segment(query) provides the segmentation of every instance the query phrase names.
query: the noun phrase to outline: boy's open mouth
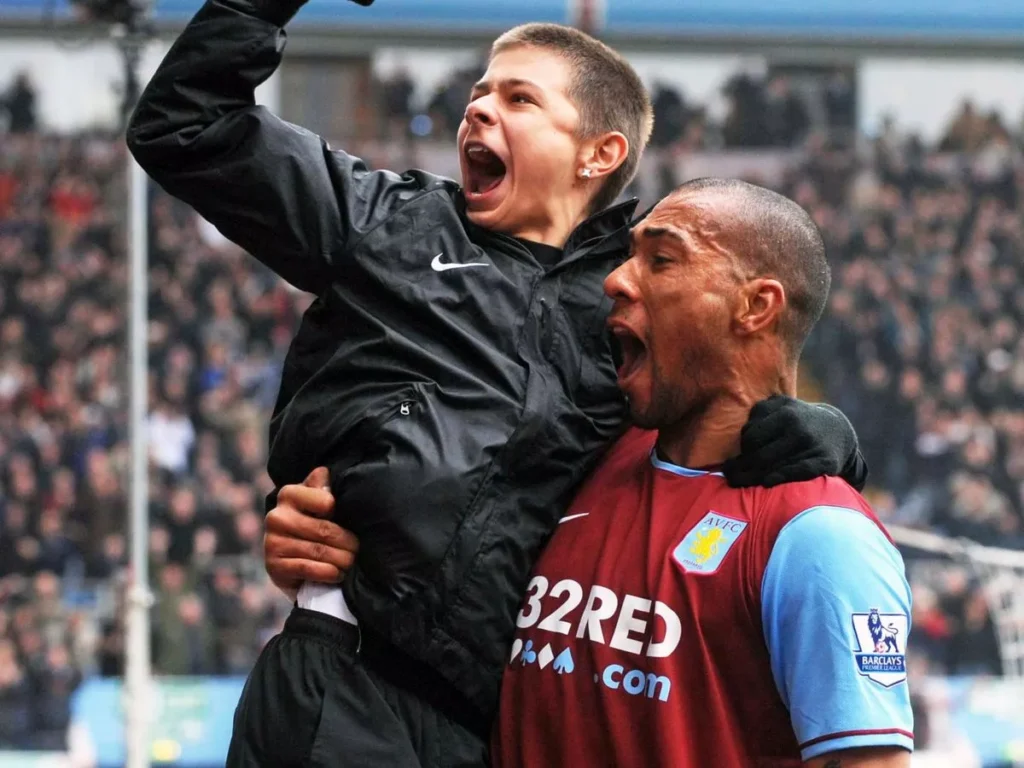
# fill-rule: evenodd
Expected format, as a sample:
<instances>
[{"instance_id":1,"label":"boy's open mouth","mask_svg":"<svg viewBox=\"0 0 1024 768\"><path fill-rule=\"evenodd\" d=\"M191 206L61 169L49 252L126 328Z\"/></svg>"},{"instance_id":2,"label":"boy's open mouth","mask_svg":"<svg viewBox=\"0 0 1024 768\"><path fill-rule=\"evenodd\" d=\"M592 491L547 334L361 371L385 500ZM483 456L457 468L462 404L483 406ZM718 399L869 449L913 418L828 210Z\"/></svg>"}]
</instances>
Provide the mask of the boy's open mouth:
<instances>
[{"instance_id":1,"label":"boy's open mouth","mask_svg":"<svg viewBox=\"0 0 1024 768\"><path fill-rule=\"evenodd\" d=\"M497 154L482 144L475 142L468 142L465 146L464 151L466 160L467 176L466 191L468 195L477 197L485 195L498 187L505 177L506 173L506 165Z\"/></svg>"}]
</instances>

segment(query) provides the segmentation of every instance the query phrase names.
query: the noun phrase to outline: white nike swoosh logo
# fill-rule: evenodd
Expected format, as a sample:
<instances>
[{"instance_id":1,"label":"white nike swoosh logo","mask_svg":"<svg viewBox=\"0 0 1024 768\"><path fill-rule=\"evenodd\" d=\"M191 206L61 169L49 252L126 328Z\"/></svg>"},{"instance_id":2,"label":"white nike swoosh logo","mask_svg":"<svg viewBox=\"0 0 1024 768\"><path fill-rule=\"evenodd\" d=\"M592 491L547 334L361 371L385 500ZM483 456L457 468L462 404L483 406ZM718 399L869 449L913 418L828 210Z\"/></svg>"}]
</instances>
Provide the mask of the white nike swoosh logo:
<instances>
[{"instance_id":1,"label":"white nike swoosh logo","mask_svg":"<svg viewBox=\"0 0 1024 768\"><path fill-rule=\"evenodd\" d=\"M441 261L443 253L440 253L432 259L431 266L434 271L441 272L453 269L457 269L471 267L489 266L489 264L480 262L462 263L446 263Z\"/></svg>"},{"instance_id":2,"label":"white nike swoosh logo","mask_svg":"<svg viewBox=\"0 0 1024 768\"><path fill-rule=\"evenodd\" d=\"M566 516L562 518L558 521L558 525L563 523L571 520L588 516L591 513L581 513L577 514Z\"/></svg>"}]
</instances>

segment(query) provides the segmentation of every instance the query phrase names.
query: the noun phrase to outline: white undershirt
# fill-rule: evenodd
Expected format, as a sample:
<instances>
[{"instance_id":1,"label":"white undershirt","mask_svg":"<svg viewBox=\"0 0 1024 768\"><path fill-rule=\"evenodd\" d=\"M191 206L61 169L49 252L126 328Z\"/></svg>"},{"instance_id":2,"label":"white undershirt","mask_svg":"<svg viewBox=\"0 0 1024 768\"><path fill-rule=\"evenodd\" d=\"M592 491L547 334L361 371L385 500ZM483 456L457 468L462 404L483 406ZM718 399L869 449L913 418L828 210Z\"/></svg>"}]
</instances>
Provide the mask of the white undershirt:
<instances>
[{"instance_id":1,"label":"white undershirt","mask_svg":"<svg viewBox=\"0 0 1024 768\"><path fill-rule=\"evenodd\" d=\"M329 615L358 627L358 621L347 604L340 586L320 584L311 582L304 582L298 591L297 600L298 607Z\"/></svg>"}]
</instances>

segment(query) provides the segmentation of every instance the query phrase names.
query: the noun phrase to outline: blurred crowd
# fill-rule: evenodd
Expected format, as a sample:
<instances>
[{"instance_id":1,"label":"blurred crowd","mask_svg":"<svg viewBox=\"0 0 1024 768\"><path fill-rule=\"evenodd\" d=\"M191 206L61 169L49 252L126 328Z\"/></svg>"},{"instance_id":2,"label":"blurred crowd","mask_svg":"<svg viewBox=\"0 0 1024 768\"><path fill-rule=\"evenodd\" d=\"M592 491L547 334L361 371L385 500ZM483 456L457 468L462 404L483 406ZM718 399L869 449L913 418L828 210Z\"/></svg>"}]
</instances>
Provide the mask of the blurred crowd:
<instances>
[{"instance_id":1,"label":"blurred crowd","mask_svg":"<svg viewBox=\"0 0 1024 768\"><path fill-rule=\"evenodd\" d=\"M873 484L884 492L875 503L894 522L1006 548L1024 548L1024 349L1021 332L1024 321L1024 168L1016 141L986 118L965 129L963 115L974 115L967 104L939 146L959 154L930 153L916 143L883 135L869 157L858 160L847 153L820 151L789 180L785 190L812 212L827 238L834 274L831 302L806 356L830 400L843 409L856 425L873 472ZM997 671L1000 667L987 603L970 573L957 567L915 586L916 644L940 670L959 672Z\"/></svg>"},{"instance_id":2,"label":"blurred crowd","mask_svg":"<svg viewBox=\"0 0 1024 768\"><path fill-rule=\"evenodd\" d=\"M726 104L725 117L720 120L712 119L704 105L691 102L676 84L663 81L653 82L651 89L655 118L651 147L676 149L798 147L817 129L828 131L835 141L847 142L854 136L856 95L852 73L845 68L793 72L779 71L762 74L738 73L721 87ZM446 140L455 137L465 109L466 97L485 69L485 62L454 69L426 99L418 99L413 74L401 67L373 86L380 120L377 129L393 139L418 137Z\"/></svg>"},{"instance_id":3,"label":"blurred crowd","mask_svg":"<svg viewBox=\"0 0 1024 768\"><path fill-rule=\"evenodd\" d=\"M806 160L780 186L811 212L826 236L835 273L830 307L806 351L808 370L827 398L851 416L872 469L872 500L886 521L1024 550L1024 291L1024 168L1017 139L994 117L964 106L937 150L888 129L866 152L815 139L785 79L752 84L741 79L729 84L741 117L718 128L726 145L807 146ZM98 136L56 137L37 133L31 87L17 82L0 103L8 114L0 152L0 748L60 748L67 734L69 696L84 678L123 673L129 444L128 425L124 154L121 142ZM151 189L149 297L151 568L154 670L171 675L244 675L286 615L288 604L267 582L260 562L263 500L270 487L264 468L266 421L275 399L283 356L310 297L289 289L181 204ZM999 673L1001 664L990 610L970 569L921 559L907 553L915 594L915 669L940 673ZM702 113L665 87L654 92L663 119L658 148L686 140ZM832 101L825 114L837 137L853 124L851 90L839 72L819 95ZM412 90L395 81L386 112L405 126Z\"/></svg>"},{"instance_id":4,"label":"blurred crowd","mask_svg":"<svg viewBox=\"0 0 1024 768\"><path fill-rule=\"evenodd\" d=\"M67 732L69 695L84 675L121 675L123 668L124 585L126 572L128 432L126 273L122 212L125 208L122 145L104 138L50 138L27 132L3 135L0 165L0 747L59 748ZM260 563L263 500L270 487L264 469L265 424L276 394L281 360L308 299L291 291L175 201L154 192L151 208L149 307L151 478L149 547L155 603L152 614L154 671L159 674L246 674L264 641L280 627L288 605L265 581Z\"/></svg>"}]
</instances>

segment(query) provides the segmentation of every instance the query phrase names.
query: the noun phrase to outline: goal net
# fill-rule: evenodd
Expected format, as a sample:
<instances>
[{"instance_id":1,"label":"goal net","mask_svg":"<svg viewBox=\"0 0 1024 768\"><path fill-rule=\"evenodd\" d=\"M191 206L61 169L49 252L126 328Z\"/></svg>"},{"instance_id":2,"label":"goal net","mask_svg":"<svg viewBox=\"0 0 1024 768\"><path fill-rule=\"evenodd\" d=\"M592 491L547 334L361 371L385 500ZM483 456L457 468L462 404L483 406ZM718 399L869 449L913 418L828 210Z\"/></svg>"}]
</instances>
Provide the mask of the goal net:
<instances>
[{"instance_id":1,"label":"goal net","mask_svg":"<svg viewBox=\"0 0 1024 768\"><path fill-rule=\"evenodd\" d=\"M980 584L988 604L997 635L1004 676L1024 681L1024 552L983 546L966 539L952 539L936 534L898 526L887 526L887 530L900 546L914 556L914 566L928 567L928 563L948 567L950 561L958 563Z\"/></svg>"}]
</instances>

